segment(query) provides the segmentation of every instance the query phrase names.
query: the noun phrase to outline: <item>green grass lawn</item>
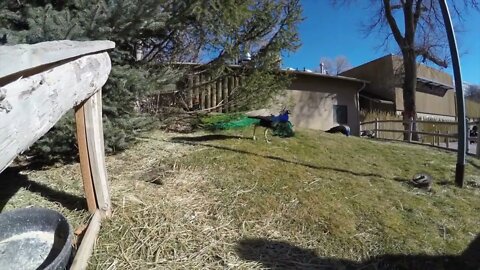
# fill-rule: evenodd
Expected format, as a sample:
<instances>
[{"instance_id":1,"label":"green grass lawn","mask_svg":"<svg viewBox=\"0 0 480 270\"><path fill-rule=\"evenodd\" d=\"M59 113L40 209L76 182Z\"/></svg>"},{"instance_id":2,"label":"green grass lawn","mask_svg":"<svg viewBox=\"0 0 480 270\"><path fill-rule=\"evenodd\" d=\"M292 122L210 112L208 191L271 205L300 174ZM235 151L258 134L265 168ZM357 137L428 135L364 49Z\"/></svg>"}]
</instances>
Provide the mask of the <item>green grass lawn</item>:
<instances>
[{"instance_id":1,"label":"green grass lawn","mask_svg":"<svg viewBox=\"0 0 480 270\"><path fill-rule=\"evenodd\" d=\"M388 143L302 130L294 139L275 139L272 144L244 139L209 140L198 143L210 149L191 154L182 161L196 168L207 169L213 195L221 200L223 215L231 215L238 227L242 226L248 237L287 241L300 247L313 249L323 257L363 260L371 256L385 254L458 254L479 234L480 222L480 173L477 162L467 168L467 187L462 190L453 186L455 154L404 144ZM425 171L435 178L433 192L427 192L413 188L407 182L414 174ZM248 130L243 134L247 139L250 134Z\"/></svg>"},{"instance_id":2,"label":"green grass lawn","mask_svg":"<svg viewBox=\"0 0 480 270\"><path fill-rule=\"evenodd\" d=\"M461 189L454 186L455 153L442 151L422 146L377 141L311 131L299 131L294 138L283 139L274 137L271 144L251 140L251 129L246 129L214 134L198 133L186 135L168 134L158 131L144 135L136 146L107 160L115 216L103 224L91 264L91 269L355 269L480 269L480 245L480 160L471 158L467 167L465 188ZM427 172L435 178L431 192L413 188L408 182L415 173ZM53 176L74 174L78 169L78 164L30 174L33 180L47 178L56 183ZM16 203L13 196L10 204Z\"/></svg>"}]
</instances>

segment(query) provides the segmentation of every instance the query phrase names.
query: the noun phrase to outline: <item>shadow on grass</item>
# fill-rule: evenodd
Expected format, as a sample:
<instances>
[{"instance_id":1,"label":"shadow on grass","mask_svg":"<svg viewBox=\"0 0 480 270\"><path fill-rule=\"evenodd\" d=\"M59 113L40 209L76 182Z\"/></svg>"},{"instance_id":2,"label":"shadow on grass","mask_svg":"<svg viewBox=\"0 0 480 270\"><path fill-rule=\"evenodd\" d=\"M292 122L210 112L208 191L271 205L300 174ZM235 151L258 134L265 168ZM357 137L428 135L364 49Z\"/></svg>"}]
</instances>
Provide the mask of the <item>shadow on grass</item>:
<instances>
[{"instance_id":1,"label":"shadow on grass","mask_svg":"<svg viewBox=\"0 0 480 270\"><path fill-rule=\"evenodd\" d=\"M434 256L422 254L415 255L395 254L389 254L373 257L363 262L359 262L343 259L331 258L319 256L314 250L306 249L298 247L288 242L276 241L260 238L252 238L240 240L235 247L237 255L244 260L257 262L261 263L264 268L282 270L293 269L399 269L413 269L432 270L436 269L453 270L461 269L466 270L478 270L480 266L480 236L477 236L464 251L464 252L457 256L451 255L442 255Z\"/></svg>"},{"instance_id":2,"label":"shadow on grass","mask_svg":"<svg viewBox=\"0 0 480 270\"><path fill-rule=\"evenodd\" d=\"M174 141L197 142L214 141L224 140L233 139L241 139L252 140L252 138L239 136L231 135L215 134L211 134L209 135L198 136L192 137L183 136L181 137L175 137L171 139Z\"/></svg>"},{"instance_id":3,"label":"shadow on grass","mask_svg":"<svg viewBox=\"0 0 480 270\"><path fill-rule=\"evenodd\" d=\"M31 192L39 195L52 202L56 202L60 204L64 207L70 210L86 210L87 208L86 199L75 195L53 189L45 185L28 179L27 176L20 174L20 170L17 168L8 168L0 174L0 211L2 211L5 206L12 197L22 188L24 188Z\"/></svg>"},{"instance_id":4,"label":"shadow on grass","mask_svg":"<svg viewBox=\"0 0 480 270\"><path fill-rule=\"evenodd\" d=\"M480 165L477 165L475 162L469 161L466 162L471 165L475 168L480 170Z\"/></svg>"},{"instance_id":5,"label":"shadow on grass","mask_svg":"<svg viewBox=\"0 0 480 270\"><path fill-rule=\"evenodd\" d=\"M207 144L198 142L203 142L202 140L196 141L196 139L190 139L195 137L175 137L171 139L171 142L184 144L191 145L197 145L201 146L214 148L216 149L229 151L261 157L282 162L298 165L314 169L321 170L329 170L344 173L350 174L355 176L372 177L383 178L381 175L373 173L363 173L355 172L348 170L344 169L321 166L300 161L286 159L281 157L271 155L261 154L243 150L217 145ZM243 138L238 136L227 136L222 138L224 140L229 138ZM204 137L203 135L199 137Z\"/></svg>"}]
</instances>

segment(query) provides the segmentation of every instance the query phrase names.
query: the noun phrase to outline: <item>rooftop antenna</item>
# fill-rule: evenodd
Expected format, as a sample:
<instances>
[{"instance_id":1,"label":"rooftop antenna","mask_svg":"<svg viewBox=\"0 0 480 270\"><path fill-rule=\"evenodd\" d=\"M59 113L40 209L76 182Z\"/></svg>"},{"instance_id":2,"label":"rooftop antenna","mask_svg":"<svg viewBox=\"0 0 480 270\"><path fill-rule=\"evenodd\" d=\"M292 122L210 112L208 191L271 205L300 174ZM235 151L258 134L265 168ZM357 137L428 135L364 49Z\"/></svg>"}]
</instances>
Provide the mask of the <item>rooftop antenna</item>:
<instances>
[{"instance_id":1,"label":"rooftop antenna","mask_svg":"<svg viewBox=\"0 0 480 270\"><path fill-rule=\"evenodd\" d=\"M320 64L320 72L321 74L325 74L325 65L322 61Z\"/></svg>"}]
</instances>

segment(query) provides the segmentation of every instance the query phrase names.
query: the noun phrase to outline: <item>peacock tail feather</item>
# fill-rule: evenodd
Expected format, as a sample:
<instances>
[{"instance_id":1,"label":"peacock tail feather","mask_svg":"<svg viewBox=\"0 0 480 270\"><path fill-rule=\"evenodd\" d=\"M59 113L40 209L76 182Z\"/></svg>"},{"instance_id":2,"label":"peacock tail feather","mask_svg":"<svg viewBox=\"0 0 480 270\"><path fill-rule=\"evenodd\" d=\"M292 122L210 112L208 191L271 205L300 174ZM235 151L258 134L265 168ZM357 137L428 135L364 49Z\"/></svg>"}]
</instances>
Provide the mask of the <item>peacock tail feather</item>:
<instances>
[{"instance_id":1,"label":"peacock tail feather","mask_svg":"<svg viewBox=\"0 0 480 270\"><path fill-rule=\"evenodd\" d=\"M275 136L282 137L282 138L289 137L293 137L294 135L293 125L292 125L290 121L286 121L288 122L278 122L273 128L273 132L271 133Z\"/></svg>"},{"instance_id":2,"label":"peacock tail feather","mask_svg":"<svg viewBox=\"0 0 480 270\"><path fill-rule=\"evenodd\" d=\"M225 130L239 128L250 126L256 124L260 123L260 119L255 119L247 117L245 117L240 119L228 122L221 123L216 123L213 127L218 130Z\"/></svg>"},{"instance_id":3,"label":"peacock tail feather","mask_svg":"<svg viewBox=\"0 0 480 270\"><path fill-rule=\"evenodd\" d=\"M261 121L258 119L253 119L243 114L236 113L234 114L222 114L212 115L202 118L201 121L202 125L205 129L214 131L217 130L225 130L246 127L255 124L259 123Z\"/></svg>"},{"instance_id":4,"label":"peacock tail feather","mask_svg":"<svg viewBox=\"0 0 480 270\"><path fill-rule=\"evenodd\" d=\"M222 114L212 115L205 117L201 119L202 125L205 129L213 131L220 130L226 130L233 129L242 128L254 125L260 123L261 119L249 117L249 116L239 113L233 114ZM272 135L282 137L290 137L294 136L293 125L289 121L285 122L274 121L272 129Z\"/></svg>"}]
</instances>

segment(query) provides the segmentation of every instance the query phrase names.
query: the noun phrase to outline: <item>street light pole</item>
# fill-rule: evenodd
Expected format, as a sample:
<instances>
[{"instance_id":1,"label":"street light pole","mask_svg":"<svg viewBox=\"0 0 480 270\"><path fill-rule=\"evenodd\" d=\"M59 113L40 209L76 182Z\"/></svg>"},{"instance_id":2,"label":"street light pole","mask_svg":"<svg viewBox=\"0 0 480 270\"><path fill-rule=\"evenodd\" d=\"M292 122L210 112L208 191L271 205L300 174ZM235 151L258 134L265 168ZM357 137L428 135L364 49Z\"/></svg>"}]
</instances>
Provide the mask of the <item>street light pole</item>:
<instances>
[{"instance_id":1,"label":"street light pole","mask_svg":"<svg viewBox=\"0 0 480 270\"><path fill-rule=\"evenodd\" d=\"M460 63L455 35L448 6L445 0L439 0L448 39L454 74L455 85L457 106L458 124L458 145L457 160L455 178L456 186L463 187L464 181L465 162L466 150L466 126L465 105Z\"/></svg>"}]
</instances>

